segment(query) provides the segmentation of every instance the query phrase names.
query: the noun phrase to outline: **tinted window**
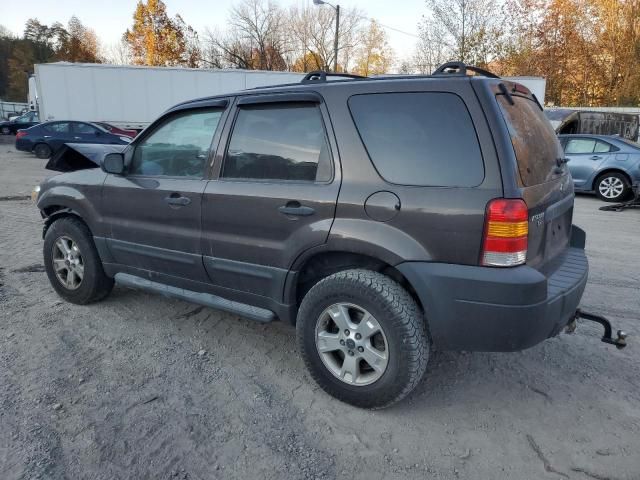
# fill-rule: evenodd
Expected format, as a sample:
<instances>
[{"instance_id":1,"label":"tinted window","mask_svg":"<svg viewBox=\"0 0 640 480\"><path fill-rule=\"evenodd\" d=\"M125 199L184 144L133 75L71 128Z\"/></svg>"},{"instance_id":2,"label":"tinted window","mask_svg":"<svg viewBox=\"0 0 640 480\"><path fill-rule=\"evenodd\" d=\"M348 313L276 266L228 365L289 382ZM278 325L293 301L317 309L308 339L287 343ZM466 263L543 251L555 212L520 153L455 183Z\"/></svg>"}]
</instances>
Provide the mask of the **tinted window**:
<instances>
[{"instance_id":1,"label":"tinted window","mask_svg":"<svg viewBox=\"0 0 640 480\"><path fill-rule=\"evenodd\" d=\"M430 93L394 93L357 95L350 98L349 105L354 121L369 155L377 170L384 179L395 184L430 186L475 186L480 184L484 177L484 166L474 126L466 106L456 94L434 92Z\"/></svg>"},{"instance_id":2,"label":"tinted window","mask_svg":"<svg viewBox=\"0 0 640 480\"><path fill-rule=\"evenodd\" d=\"M156 129L136 146L132 163L129 169L130 174L198 177L202 176L213 136L222 113L222 110L197 110L173 116Z\"/></svg>"},{"instance_id":3,"label":"tinted window","mask_svg":"<svg viewBox=\"0 0 640 480\"><path fill-rule=\"evenodd\" d=\"M55 133L68 133L70 129L69 128L69 124L65 122L57 122L59 123L55 123L49 124L44 126L45 130Z\"/></svg>"},{"instance_id":4,"label":"tinted window","mask_svg":"<svg viewBox=\"0 0 640 480\"><path fill-rule=\"evenodd\" d=\"M75 132L81 134L95 134L98 130L90 125L83 123L74 123L73 126Z\"/></svg>"},{"instance_id":5,"label":"tinted window","mask_svg":"<svg viewBox=\"0 0 640 480\"><path fill-rule=\"evenodd\" d=\"M275 105L271 104L250 107L239 110L229 145L223 171L223 177L241 179L311 181L328 181L331 177L331 162L321 115L316 104L299 104Z\"/></svg>"},{"instance_id":6,"label":"tinted window","mask_svg":"<svg viewBox=\"0 0 640 480\"><path fill-rule=\"evenodd\" d=\"M502 94L496 96L507 126L516 158L522 183L526 186L530 186L545 183L563 174L563 170L558 169L556 159L564 157L559 141L550 123L536 102L531 99L512 94L509 98Z\"/></svg>"},{"instance_id":7,"label":"tinted window","mask_svg":"<svg viewBox=\"0 0 640 480\"><path fill-rule=\"evenodd\" d=\"M565 153L570 154L584 154L593 152L595 147L596 141L592 139L583 139L581 138L577 139L569 139L566 145Z\"/></svg>"}]
</instances>

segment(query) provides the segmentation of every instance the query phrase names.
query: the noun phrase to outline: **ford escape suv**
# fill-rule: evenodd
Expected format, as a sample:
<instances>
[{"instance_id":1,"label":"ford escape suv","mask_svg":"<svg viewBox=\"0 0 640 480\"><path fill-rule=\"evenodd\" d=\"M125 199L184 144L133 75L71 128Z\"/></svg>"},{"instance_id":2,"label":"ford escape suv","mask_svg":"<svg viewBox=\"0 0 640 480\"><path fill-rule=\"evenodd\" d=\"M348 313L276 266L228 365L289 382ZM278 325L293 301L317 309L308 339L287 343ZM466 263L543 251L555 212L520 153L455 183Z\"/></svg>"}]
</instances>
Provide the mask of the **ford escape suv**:
<instances>
[{"instance_id":1,"label":"ford escape suv","mask_svg":"<svg viewBox=\"0 0 640 480\"><path fill-rule=\"evenodd\" d=\"M407 395L423 377L431 350L512 351L525 349L557 334L574 319L588 275L584 232L572 225L574 192L561 147L536 98L526 88L473 67L452 63L427 76L364 78L313 72L299 84L256 89L182 103L168 110L128 146L96 146L91 155L85 146L68 145L71 155L53 157L48 167L67 171L42 183L37 203L44 219L44 255L46 271L54 289L67 301L84 305L104 298L116 283L180 298L263 322L279 319L296 326L300 352L313 378L327 393L357 406L372 408L387 406Z\"/></svg>"}]
</instances>

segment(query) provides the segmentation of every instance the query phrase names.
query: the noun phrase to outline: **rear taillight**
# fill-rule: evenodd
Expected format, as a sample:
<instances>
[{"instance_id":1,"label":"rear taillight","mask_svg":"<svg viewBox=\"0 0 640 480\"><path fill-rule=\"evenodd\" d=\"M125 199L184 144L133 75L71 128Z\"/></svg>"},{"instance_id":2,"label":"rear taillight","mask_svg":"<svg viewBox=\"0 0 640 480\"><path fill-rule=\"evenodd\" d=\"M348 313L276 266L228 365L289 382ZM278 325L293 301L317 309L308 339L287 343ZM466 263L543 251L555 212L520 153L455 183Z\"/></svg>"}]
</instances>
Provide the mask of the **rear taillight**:
<instances>
[{"instance_id":1,"label":"rear taillight","mask_svg":"<svg viewBox=\"0 0 640 480\"><path fill-rule=\"evenodd\" d=\"M489 202L486 209L483 245L481 264L487 266L508 267L523 264L526 260L528 240L528 209L526 203L520 199L494 199Z\"/></svg>"},{"instance_id":2,"label":"rear taillight","mask_svg":"<svg viewBox=\"0 0 640 480\"><path fill-rule=\"evenodd\" d=\"M16 139L22 138L23 137L27 135L27 132L23 131L18 131L16 134Z\"/></svg>"}]
</instances>

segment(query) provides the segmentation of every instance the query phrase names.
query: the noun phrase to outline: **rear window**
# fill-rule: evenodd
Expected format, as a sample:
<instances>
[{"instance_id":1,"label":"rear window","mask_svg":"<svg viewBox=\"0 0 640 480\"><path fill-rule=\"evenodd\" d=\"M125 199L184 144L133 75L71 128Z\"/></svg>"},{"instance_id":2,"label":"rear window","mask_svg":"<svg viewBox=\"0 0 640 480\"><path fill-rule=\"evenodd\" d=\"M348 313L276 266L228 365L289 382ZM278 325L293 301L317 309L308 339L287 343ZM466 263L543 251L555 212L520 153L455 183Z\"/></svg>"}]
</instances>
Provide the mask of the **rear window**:
<instances>
[{"instance_id":1,"label":"rear window","mask_svg":"<svg viewBox=\"0 0 640 480\"><path fill-rule=\"evenodd\" d=\"M556 159L564 157L559 141L549 121L540 108L533 100L515 95L511 95L513 105L505 95L497 95L497 99L507 126L515 153L521 179L525 187L545 183L562 174L557 168Z\"/></svg>"},{"instance_id":2,"label":"rear window","mask_svg":"<svg viewBox=\"0 0 640 480\"><path fill-rule=\"evenodd\" d=\"M469 113L462 99L455 94L439 92L389 93L354 95L349 100L349 106L353 119L371 160L380 175L387 181L394 184L424 186L450 186L471 187L479 185L484 180L484 166L476 132Z\"/></svg>"}]
</instances>

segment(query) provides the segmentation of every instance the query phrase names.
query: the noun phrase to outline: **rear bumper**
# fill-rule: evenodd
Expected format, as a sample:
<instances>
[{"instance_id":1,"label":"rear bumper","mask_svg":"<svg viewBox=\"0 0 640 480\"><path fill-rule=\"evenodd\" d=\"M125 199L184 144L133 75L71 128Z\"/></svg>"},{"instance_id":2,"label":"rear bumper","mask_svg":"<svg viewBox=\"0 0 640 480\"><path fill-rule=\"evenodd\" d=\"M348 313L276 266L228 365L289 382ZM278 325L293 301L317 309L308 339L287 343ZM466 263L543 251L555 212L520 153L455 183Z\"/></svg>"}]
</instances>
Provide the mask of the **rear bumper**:
<instances>
[{"instance_id":1,"label":"rear bumper","mask_svg":"<svg viewBox=\"0 0 640 480\"><path fill-rule=\"evenodd\" d=\"M33 147L33 145L31 141L27 141L22 139L18 139L15 143L15 148L18 150L22 151L31 152Z\"/></svg>"},{"instance_id":2,"label":"rear bumper","mask_svg":"<svg viewBox=\"0 0 640 480\"><path fill-rule=\"evenodd\" d=\"M527 266L506 269L420 262L406 262L396 267L410 281L424 306L433 342L436 348L444 350L493 351L516 351L531 347L550 337L557 335L572 319L584 291L588 275L588 263L583 244L567 249L555 270L547 275Z\"/></svg>"}]
</instances>

